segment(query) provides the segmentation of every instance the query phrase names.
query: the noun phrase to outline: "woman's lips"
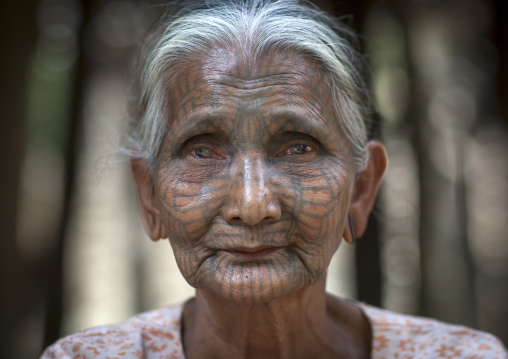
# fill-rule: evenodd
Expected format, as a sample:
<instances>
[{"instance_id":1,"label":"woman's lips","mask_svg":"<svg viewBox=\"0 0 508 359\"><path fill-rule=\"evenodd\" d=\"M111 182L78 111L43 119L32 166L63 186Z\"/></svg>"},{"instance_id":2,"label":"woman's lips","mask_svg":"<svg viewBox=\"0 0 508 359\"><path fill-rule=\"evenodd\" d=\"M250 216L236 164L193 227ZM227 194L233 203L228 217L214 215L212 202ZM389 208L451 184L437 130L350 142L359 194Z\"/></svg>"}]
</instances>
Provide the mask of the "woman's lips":
<instances>
[{"instance_id":1,"label":"woman's lips","mask_svg":"<svg viewBox=\"0 0 508 359\"><path fill-rule=\"evenodd\" d=\"M273 253L285 247L267 246L259 246L257 247L238 247L230 249L225 249L223 250L238 259L244 260L248 260L261 259L267 257Z\"/></svg>"}]
</instances>

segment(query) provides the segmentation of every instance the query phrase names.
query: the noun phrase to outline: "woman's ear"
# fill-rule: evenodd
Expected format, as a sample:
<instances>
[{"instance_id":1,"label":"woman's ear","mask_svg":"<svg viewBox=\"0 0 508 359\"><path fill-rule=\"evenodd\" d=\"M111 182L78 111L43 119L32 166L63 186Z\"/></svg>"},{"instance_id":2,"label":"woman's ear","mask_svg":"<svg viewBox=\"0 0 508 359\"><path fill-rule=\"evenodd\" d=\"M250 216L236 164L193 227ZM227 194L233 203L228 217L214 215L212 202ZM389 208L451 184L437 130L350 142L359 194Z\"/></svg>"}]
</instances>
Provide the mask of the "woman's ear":
<instances>
[{"instance_id":1,"label":"woman's ear","mask_svg":"<svg viewBox=\"0 0 508 359\"><path fill-rule=\"evenodd\" d=\"M369 153L369 160L366 168L358 174L356 179L349 212L351 219L351 227L348 223L344 232L344 239L349 243L354 242L354 236L359 237L363 234L366 228L369 215L374 204L381 180L387 167L387 156L383 145L377 141L370 141L367 145Z\"/></svg>"},{"instance_id":2,"label":"woman's ear","mask_svg":"<svg viewBox=\"0 0 508 359\"><path fill-rule=\"evenodd\" d=\"M150 238L154 241L161 239L167 238L167 236L160 214L155 196L154 185L153 179L150 171L144 160L136 159L131 159L131 170L137 192L138 204L144 224L145 229Z\"/></svg>"}]
</instances>

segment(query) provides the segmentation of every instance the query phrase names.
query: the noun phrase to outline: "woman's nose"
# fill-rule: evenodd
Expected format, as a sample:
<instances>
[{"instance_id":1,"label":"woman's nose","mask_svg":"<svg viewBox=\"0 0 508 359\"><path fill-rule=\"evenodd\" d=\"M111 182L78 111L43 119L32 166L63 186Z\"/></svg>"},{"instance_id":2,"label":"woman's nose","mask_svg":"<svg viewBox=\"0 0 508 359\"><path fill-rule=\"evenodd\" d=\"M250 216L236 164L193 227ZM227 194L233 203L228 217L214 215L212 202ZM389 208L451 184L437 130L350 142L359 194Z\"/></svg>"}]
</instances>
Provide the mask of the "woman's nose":
<instances>
[{"instance_id":1,"label":"woman's nose","mask_svg":"<svg viewBox=\"0 0 508 359\"><path fill-rule=\"evenodd\" d=\"M224 215L226 220L230 223L242 222L248 225L255 225L264 221L274 221L280 219L281 215L281 207L279 201L274 195L266 164L262 157L253 155L240 158L237 168L232 174L234 182L229 196L229 200L224 209Z\"/></svg>"}]
</instances>

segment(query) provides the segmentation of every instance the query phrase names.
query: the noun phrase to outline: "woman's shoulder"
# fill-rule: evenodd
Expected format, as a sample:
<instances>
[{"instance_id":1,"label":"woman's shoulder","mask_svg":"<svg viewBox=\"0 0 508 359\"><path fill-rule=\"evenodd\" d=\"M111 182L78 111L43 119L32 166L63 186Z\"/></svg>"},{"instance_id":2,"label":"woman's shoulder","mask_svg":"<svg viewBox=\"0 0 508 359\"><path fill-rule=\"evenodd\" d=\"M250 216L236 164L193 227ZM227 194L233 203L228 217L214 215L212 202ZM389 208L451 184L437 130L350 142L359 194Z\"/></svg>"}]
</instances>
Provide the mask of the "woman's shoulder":
<instances>
[{"instance_id":1,"label":"woman's shoulder","mask_svg":"<svg viewBox=\"0 0 508 359\"><path fill-rule=\"evenodd\" d=\"M399 314L366 305L360 304L363 311L371 323L373 332L372 353L372 358L392 357L397 352L400 358L434 358L507 359L508 355L500 341L493 335L463 326L444 323L436 320L408 315Z\"/></svg>"},{"instance_id":2,"label":"woman's shoulder","mask_svg":"<svg viewBox=\"0 0 508 359\"><path fill-rule=\"evenodd\" d=\"M64 337L46 349L40 359L73 358L122 357L129 358L150 358L155 355L170 358L183 358L183 354L180 335L180 320L183 308L183 303L172 306L158 309L139 314L124 323L104 326L93 328Z\"/></svg>"}]
</instances>

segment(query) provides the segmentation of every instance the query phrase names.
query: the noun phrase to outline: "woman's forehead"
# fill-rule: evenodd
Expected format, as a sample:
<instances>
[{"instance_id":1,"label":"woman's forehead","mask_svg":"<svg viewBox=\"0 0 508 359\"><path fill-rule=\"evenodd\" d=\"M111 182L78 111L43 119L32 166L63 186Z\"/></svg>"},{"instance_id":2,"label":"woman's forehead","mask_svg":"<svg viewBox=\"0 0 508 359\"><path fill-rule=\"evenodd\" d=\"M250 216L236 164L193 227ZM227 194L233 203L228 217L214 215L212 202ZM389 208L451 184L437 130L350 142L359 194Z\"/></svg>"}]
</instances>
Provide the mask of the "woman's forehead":
<instances>
[{"instance_id":1,"label":"woman's forehead","mask_svg":"<svg viewBox=\"0 0 508 359\"><path fill-rule=\"evenodd\" d=\"M196 113L208 112L216 117L229 117L242 116L255 111L258 117L275 112L287 112L290 108L308 117L310 122L320 122L334 132L339 130L332 96L325 73L317 61L307 56L287 51L271 51L258 56L248 56L241 51L236 51L219 48L197 55L187 64L183 64L178 76L174 80L169 92L171 127L176 130L181 126L189 125L189 118Z\"/></svg>"},{"instance_id":2,"label":"woman's forehead","mask_svg":"<svg viewBox=\"0 0 508 359\"><path fill-rule=\"evenodd\" d=\"M292 50L273 49L260 52L235 46L228 48L221 47L209 49L198 57L204 68L210 71L226 74L246 81L260 79L266 77L284 74L298 75L306 77L320 69L317 61L308 56Z\"/></svg>"}]
</instances>

